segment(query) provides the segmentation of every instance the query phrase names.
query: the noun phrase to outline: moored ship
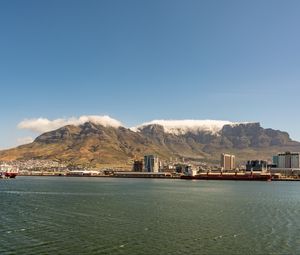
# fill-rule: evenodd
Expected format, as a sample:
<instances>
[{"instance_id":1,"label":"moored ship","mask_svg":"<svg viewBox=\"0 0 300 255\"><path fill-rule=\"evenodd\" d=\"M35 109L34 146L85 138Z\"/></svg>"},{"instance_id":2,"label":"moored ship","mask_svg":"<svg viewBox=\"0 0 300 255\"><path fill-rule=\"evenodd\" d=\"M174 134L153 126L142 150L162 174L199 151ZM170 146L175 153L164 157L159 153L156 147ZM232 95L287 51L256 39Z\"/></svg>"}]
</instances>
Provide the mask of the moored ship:
<instances>
[{"instance_id":1,"label":"moored ship","mask_svg":"<svg viewBox=\"0 0 300 255\"><path fill-rule=\"evenodd\" d=\"M0 164L0 178L15 178L18 174L18 168L15 168L11 166L6 164L2 164L1 166Z\"/></svg>"},{"instance_id":2,"label":"moored ship","mask_svg":"<svg viewBox=\"0 0 300 255\"><path fill-rule=\"evenodd\" d=\"M271 175L268 173L202 173L192 176L181 176L182 179L201 180L228 180L247 181L271 181Z\"/></svg>"}]
</instances>

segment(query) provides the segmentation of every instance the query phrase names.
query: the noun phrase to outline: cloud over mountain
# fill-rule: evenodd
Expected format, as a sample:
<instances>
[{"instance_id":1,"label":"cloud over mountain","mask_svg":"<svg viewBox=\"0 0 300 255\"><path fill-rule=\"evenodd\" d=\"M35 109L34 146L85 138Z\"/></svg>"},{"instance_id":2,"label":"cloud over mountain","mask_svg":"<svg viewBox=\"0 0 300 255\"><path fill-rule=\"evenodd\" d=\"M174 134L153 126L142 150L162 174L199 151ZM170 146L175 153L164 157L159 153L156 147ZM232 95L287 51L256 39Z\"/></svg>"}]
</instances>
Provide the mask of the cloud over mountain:
<instances>
[{"instance_id":1,"label":"cloud over mountain","mask_svg":"<svg viewBox=\"0 0 300 255\"><path fill-rule=\"evenodd\" d=\"M145 123L139 126L132 128L133 131L137 131L142 129L147 126L155 125L159 125L163 127L165 132L167 133L179 135L180 134L184 134L188 132L193 132L191 133L200 132L206 132L214 134L218 133L225 125L234 125L239 123L237 123L232 122L228 121L214 120L153 120L153 121Z\"/></svg>"},{"instance_id":2,"label":"cloud over mountain","mask_svg":"<svg viewBox=\"0 0 300 255\"><path fill-rule=\"evenodd\" d=\"M64 126L69 125L74 125L76 126L81 125L87 122L91 122L105 126L118 127L122 126L121 122L110 117L106 115L102 116L93 115L89 115L87 116L81 116L78 118L74 117L70 118L61 118L53 120L50 120L46 118L42 118L28 119L24 120L18 124L18 128L21 129L27 129L37 133L42 133L50 131L55 130Z\"/></svg>"},{"instance_id":3,"label":"cloud over mountain","mask_svg":"<svg viewBox=\"0 0 300 255\"><path fill-rule=\"evenodd\" d=\"M165 132L171 134L177 134L175 135L185 134L189 132L193 133L204 132L216 134L222 130L225 125L229 125L233 126L241 123L235 122L226 121L218 120L154 120L131 128L130 129L135 132L140 131L147 126L156 125L162 126ZM78 126L83 124L87 122L91 122L97 124L107 127L118 127L123 126L121 122L108 116L86 115L88 116L81 116L78 118L74 117L68 118L61 118L50 120L46 118L42 118L26 119L19 123L18 126L19 129L26 129L35 132L39 134L55 130L64 126L69 125L73 125Z\"/></svg>"}]
</instances>

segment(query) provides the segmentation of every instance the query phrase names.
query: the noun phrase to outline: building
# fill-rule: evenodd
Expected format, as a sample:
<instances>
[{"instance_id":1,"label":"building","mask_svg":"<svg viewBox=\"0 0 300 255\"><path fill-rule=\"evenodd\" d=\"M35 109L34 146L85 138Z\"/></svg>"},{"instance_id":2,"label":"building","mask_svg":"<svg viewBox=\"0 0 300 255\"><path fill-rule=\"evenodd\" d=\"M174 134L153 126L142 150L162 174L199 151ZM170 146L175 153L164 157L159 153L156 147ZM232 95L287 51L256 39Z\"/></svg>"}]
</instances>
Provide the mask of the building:
<instances>
[{"instance_id":1,"label":"building","mask_svg":"<svg viewBox=\"0 0 300 255\"><path fill-rule=\"evenodd\" d=\"M185 165L183 164L177 163L179 164L175 164L175 172L181 174L179 173L184 173Z\"/></svg>"},{"instance_id":2,"label":"building","mask_svg":"<svg viewBox=\"0 0 300 255\"><path fill-rule=\"evenodd\" d=\"M199 169L197 169L191 165L189 164L176 164L175 167L175 173L180 174L182 174L192 176L196 174L197 174L198 170Z\"/></svg>"},{"instance_id":3,"label":"building","mask_svg":"<svg viewBox=\"0 0 300 255\"><path fill-rule=\"evenodd\" d=\"M235 168L235 157L234 155L226 154L222 153L224 154L221 154L221 168L224 170L234 170Z\"/></svg>"},{"instance_id":4,"label":"building","mask_svg":"<svg viewBox=\"0 0 300 255\"><path fill-rule=\"evenodd\" d=\"M278 155L274 155L276 156L273 156L272 161L273 162L272 165L276 167L279 165L279 159Z\"/></svg>"},{"instance_id":5,"label":"building","mask_svg":"<svg viewBox=\"0 0 300 255\"><path fill-rule=\"evenodd\" d=\"M159 160L157 156L153 155L145 155L144 158L144 172L152 172L156 173L159 172Z\"/></svg>"},{"instance_id":6,"label":"building","mask_svg":"<svg viewBox=\"0 0 300 255\"><path fill-rule=\"evenodd\" d=\"M184 169L184 175L189 176L195 176L198 172L197 170L190 165L186 165Z\"/></svg>"},{"instance_id":7,"label":"building","mask_svg":"<svg viewBox=\"0 0 300 255\"><path fill-rule=\"evenodd\" d=\"M270 171L271 174L274 175L278 175L286 177L295 177L300 178L300 169L298 168L271 168Z\"/></svg>"},{"instance_id":8,"label":"building","mask_svg":"<svg viewBox=\"0 0 300 255\"><path fill-rule=\"evenodd\" d=\"M259 160L250 160L252 161L248 161L246 165L246 171L261 171L261 172L269 170L268 169L268 163L267 161Z\"/></svg>"},{"instance_id":9,"label":"building","mask_svg":"<svg viewBox=\"0 0 300 255\"><path fill-rule=\"evenodd\" d=\"M74 170L67 172L66 176L67 175L68 176L96 176L100 175L100 172L98 171L82 170Z\"/></svg>"},{"instance_id":10,"label":"building","mask_svg":"<svg viewBox=\"0 0 300 255\"><path fill-rule=\"evenodd\" d=\"M135 160L133 164L133 171L136 172L142 172L143 170L143 161L141 160Z\"/></svg>"},{"instance_id":11,"label":"building","mask_svg":"<svg viewBox=\"0 0 300 255\"><path fill-rule=\"evenodd\" d=\"M161 164L160 169L161 172L172 173L176 172L175 171L175 166L171 164Z\"/></svg>"},{"instance_id":12,"label":"building","mask_svg":"<svg viewBox=\"0 0 300 255\"><path fill-rule=\"evenodd\" d=\"M297 152L286 152L284 153L280 153L276 156L273 157L273 162L274 166L276 163L277 168L287 169L292 168L300 168L300 154Z\"/></svg>"}]
</instances>

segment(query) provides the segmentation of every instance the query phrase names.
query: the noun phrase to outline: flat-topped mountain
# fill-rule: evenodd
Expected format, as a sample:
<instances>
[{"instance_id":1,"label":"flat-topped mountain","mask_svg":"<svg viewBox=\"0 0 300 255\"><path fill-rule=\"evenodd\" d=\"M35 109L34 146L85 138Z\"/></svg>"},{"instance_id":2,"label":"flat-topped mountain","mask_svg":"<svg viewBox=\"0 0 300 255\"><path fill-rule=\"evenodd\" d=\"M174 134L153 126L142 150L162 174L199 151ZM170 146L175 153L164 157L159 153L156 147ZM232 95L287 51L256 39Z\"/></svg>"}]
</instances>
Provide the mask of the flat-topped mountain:
<instances>
[{"instance_id":1,"label":"flat-topped mountain","mask_svg":"<svg viewBox=\"0 0 300 255\"><path fill-rule=\"evenodd\" d=\"M120 126L105 126L91 121L78 125L68 125L55 130L44 133L36 138L35 142L0 152L0 160L41 159L49 159L90 166L130 166L132 159L141 157L145 154L151 153L159 155L160 158L165 159L180 157L196 161L205 161L218 162L221 152L235 153L238 160L257 159L268 159L279 151L293 150L291 151L300 151L300 143L292 140L288 133L276 130L262 128L259 123L235 123L220 121L155 121L130 129Z\"/></svg>"}]
</instances>

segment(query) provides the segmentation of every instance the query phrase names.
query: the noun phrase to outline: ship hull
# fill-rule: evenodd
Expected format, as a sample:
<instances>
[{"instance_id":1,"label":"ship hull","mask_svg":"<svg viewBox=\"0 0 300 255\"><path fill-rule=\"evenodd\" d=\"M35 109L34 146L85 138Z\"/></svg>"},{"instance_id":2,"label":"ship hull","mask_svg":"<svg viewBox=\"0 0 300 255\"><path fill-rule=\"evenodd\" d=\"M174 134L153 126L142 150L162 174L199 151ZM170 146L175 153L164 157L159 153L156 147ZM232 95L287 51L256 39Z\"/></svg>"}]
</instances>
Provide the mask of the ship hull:
<instances>
[{"instance_id":1,"label":"ship hull","mask_svg":"<svg viewBox=\"0 0 300 255\"><path fill-rule=\"evenodd\" d=\"M245 175L237 175L233 174L231 175L217 174L203 174L205 175L186 176L181 176L181 179L192 180L227 180L246 181L271 181L271 175Z\"/></svg>"},{"instance_id":2,"label":"ship hull","mask_svg":"<svg viewBox=\"0 0 300 255\"><path fill-rule=\"evenodd\" d=\"M17 174L15 173L4 173L4 177L7 178L16 178Z\"/></svg>"}]
</instances>

